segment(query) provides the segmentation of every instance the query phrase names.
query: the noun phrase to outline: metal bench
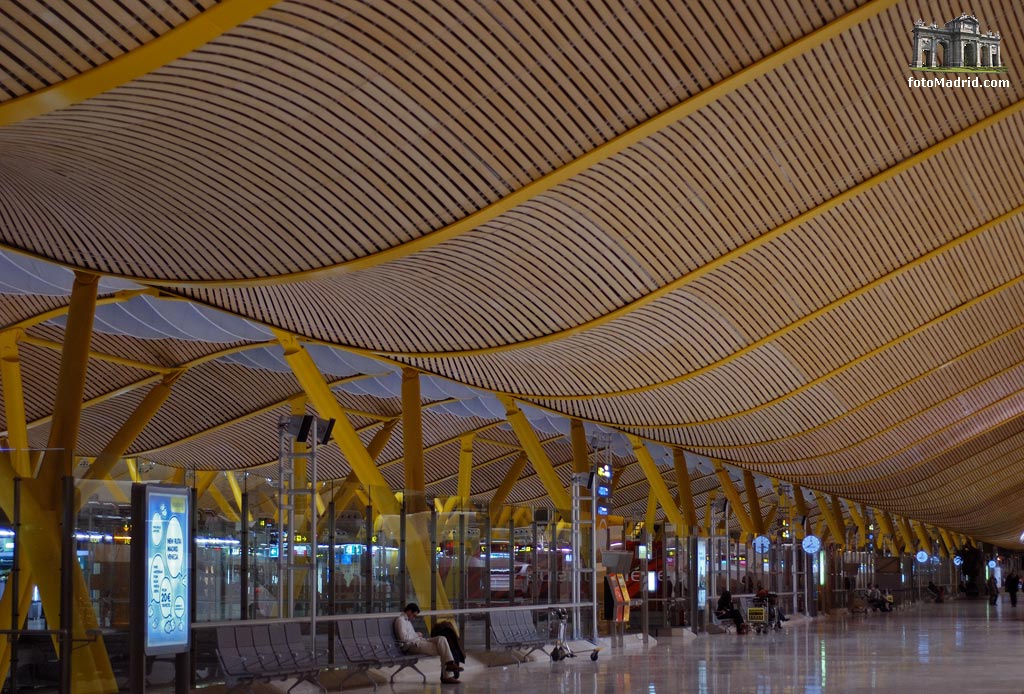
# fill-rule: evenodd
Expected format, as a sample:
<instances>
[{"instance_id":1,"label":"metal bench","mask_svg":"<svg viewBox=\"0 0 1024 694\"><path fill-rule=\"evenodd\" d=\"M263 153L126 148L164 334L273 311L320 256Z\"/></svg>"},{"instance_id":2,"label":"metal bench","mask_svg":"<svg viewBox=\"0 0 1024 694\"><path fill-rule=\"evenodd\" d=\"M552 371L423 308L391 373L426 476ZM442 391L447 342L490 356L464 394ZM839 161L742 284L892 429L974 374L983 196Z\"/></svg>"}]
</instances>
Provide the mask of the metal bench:
<instances>
[{"instance_id":1,"label":"metal bench","mask_svg":"<svg viewBox=\"0 0 1024 694\"><path fill-rule=\"evenodd\" d=\"M341 654L352 671L342 680L341 685L350 678L360 673L373 669L392 667L398 668L390 677L391 684L402 670L409 668L420 674L425 685L427 676L416 665L419 659L427 656L404 652L395 636L393 628L393 618L364 618L364 619L338 621L336 632ZM374 690L378 685L374 682Z\"/></svg>"},{"instance_id":2,"label":"metal bench","mask_svg":"<svg viewBox=\"0 0 1024 694\"><path fill-rule=\"evenodd\" d=\"M310 682L326 694L326 690L318 679L321 669L318 654L303 646L308 640L301 632L300 624L243 624L217 628L217 655L230 691L243 687L250 692L255 682L296 679L289 692L302 682Z\"/></svg>"},{"instance_id":3,"label":"metal bench","mask_svg":"<svg viewBox=\"0 0 1024 694\"><path fill-rule=\"evenodd\" d=\"M550 635L542 633L534 623L531 612L523 610L515 611L494 611L489 614L491 643L511 652L517 660L517 664L525 661L532 652L538 650L546 654L544 647L553 641ZM518 651L527 651L521 657Z\"/></svg>"}]
</instances>

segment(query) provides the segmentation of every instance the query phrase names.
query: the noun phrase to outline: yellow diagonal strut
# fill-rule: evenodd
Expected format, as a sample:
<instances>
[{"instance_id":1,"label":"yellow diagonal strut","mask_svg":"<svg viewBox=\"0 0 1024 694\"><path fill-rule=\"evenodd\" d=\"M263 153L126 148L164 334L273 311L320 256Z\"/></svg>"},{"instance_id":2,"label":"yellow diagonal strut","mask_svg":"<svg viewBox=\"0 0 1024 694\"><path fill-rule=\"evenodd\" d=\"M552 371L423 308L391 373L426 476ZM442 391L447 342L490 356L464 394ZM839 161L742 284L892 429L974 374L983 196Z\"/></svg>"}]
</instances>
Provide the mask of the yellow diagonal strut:
<instances>
[{"instance_id":1,"label":"yellow diagonal strut","mask_svg":"<svg viewBox=\"0 0 1024 694\"><path fill-rule=\"evenodd\" d=\"M284 350L284 357L310 401L322 417L335 420L334 439L365 489L369 492L372 504L381 514L396 517L401 513L401 507L383 476L332 392L309 353L301 346L295 336L279 330L273 330ZM431 596L430 567L424 554L420 552L406 552L407 566L417 596ZM429 546L425 528L416 523L408 523L406 543L417 543L422 546ZM437 589L434 596L439 609L448 609L450 605L441 580L436 580Z\"/></svg>"},{"instance_id":2,"label":"yellow diagonal strut","mask_svg":"<svg viewBox=\"0 0 1024 694\"><path fill-rule=\"evenodd\" d=\"M76 273L65 330L65 346L62 356L47 452L36 479L26 480L23 486L22 503L23 530L33 541L24 543L25 554L39 588L44 611L55 618L61 613L60 594L60 572L53 569L61 566L61 525L62 478L72 475L76 446L99 278L89 273ZM87 631L98 626L81 570L76 562L68 569L74 582L74 605L63 608L73 610L73 638L83 646L74 648L71 662L74 692L116 691L116 685L103 639L87 639Z\"/></svg>"}]
</instances>

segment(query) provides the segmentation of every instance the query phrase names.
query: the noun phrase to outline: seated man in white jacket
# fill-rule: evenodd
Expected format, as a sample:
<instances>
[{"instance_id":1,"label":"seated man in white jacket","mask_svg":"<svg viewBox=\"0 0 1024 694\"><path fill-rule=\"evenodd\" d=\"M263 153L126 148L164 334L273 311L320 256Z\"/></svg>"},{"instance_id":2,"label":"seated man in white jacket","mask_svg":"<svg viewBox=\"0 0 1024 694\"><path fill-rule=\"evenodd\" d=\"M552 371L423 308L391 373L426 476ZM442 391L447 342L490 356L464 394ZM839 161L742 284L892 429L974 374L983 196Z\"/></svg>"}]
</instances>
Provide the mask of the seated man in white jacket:
<instances>
[{"instance_id":1,"label":"seated man in white jacket","mask_svg":"<svg viewBox=\"0 0 1024 694\"><path fill-rule=\"evenodd\" d=\"M458 679L458 674L462 669L454 660L447 639L441 636L428 638L415 631L411 621L419 614L420 610L416 603L409 603L394 622L394 630L396 638L405 652L429 655L438 655L442 666L441 683L455 683Z\"/></svg>"}]
</instances>

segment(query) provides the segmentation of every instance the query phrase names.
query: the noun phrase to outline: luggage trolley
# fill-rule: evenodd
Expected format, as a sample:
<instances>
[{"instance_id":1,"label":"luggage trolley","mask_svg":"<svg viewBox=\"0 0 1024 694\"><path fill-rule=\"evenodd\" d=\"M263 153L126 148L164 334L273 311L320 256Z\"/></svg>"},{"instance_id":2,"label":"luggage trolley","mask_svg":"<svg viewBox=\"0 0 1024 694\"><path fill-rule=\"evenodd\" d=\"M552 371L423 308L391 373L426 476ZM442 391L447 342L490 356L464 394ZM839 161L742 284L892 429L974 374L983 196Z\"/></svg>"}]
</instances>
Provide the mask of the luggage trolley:
<instances>
[{"instance_id":1,"label":"luggage trolley","mask_svg":"<svg viewBox=\"0 0 1024 694\"><path fill-rule=\"evenodd\" d=\"M771 630L782 630L780 614L777 603L777 595L772 592L767 595L753 598L752 605L747 611L747 621L759 634Z\"/></svg>"},{"instance_id":2,"label":"luggage trolley","mask_svg":"<svg viewBox=\"0 0 1024 694\"><path fill-rule=\"evenodd\" d=\"M568 612L563 608L558 608L551 611L558 619L557 636L554 647L551 652L550 657L555 662L576 656L570 646L566 636L566 630L568 619ZM595 662L599 656L600 647L596 646L590 651L590 659Z\"/></svg>"},{"instance_id":3,"label":"luggage trolley","mask_svg":"<svg viewBox=\"0 0 1024 694\"><path fill-rule=\"evenodd\" d=\"M748 625L758 633L764 633L770 629L769 620L769 609L766 598L754 598L751 606L747 608L746 620Z\"/></svg>"}]
</instances>

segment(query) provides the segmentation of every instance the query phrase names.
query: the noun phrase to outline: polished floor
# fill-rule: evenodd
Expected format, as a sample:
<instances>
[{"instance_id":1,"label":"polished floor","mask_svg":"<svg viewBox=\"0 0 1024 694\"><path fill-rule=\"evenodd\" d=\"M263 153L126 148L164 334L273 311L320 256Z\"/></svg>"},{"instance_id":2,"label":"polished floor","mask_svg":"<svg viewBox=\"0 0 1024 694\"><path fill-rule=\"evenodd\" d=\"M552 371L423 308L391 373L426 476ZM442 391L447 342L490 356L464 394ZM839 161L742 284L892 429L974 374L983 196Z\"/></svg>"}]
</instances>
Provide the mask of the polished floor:
<instances>
[{"instance_id":1,"label":"polished floor","mask_svg":"<svg viewBox=\"0 0 1024 694\"><path fill-rule=\"evenodd\" d=\"M460 685L443 685L433 680L425 689L464 694L530 692L585 694L692 692L723 694L738 692L777 693L858 692L899 692L905 694L1000 692L1024 692L1024 600L1015 608L1003 597L995 608L983 600L920 605L889 614L821 617L792 625L780 633L703 635L696 638L662 638L646 651L634 644L620 652L604 651L596 663L585 656L557 663L540 662L467 671ZM395 684L395 692L424 691L423 684Z\"/></svg>"}]
</instances>

